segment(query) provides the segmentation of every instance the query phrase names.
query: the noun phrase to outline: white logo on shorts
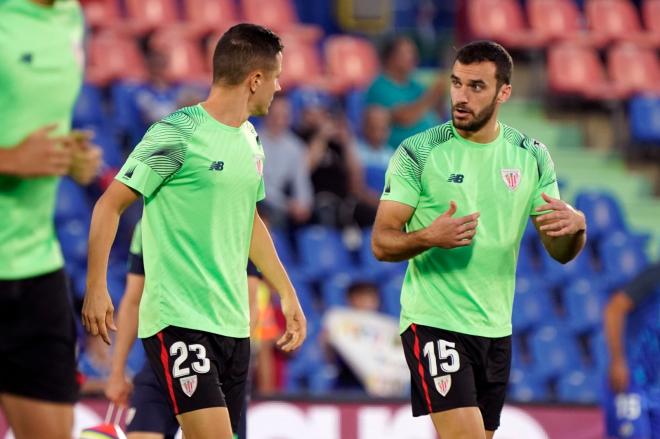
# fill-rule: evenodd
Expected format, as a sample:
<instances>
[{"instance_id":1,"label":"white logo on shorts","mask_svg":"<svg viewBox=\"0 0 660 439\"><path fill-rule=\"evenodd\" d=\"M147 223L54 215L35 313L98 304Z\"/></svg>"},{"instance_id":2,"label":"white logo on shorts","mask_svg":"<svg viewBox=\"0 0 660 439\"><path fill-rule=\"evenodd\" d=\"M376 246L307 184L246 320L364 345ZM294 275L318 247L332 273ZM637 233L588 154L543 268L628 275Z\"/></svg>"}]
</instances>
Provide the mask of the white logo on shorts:
<instances>
[{"instance_id":1,"label":"white logo on shorts","mask_svg":"<svg viewBox=\"0 0 660 439\"><path fill-rule=\"evenodd\" d=\"M130 424L134 418L134 417L136 413L136 408L134 407L130 407L127 411L125 423L126 423L126 426L130 425Z\"/></svg>"},{"instance_id":2,"label":"white logo on shorts","mask_svg":"<svg viewBox=\"0 0 660 439\"><path fill-rule=\"evenodd\" d=\"M442 375L444 376L434 377L434 381L436 389L444 398L449 391L451 387L451 375Z\"/></svg>"},{"instance_id":3,"label":"white logo on shorts","mask_svg":"<svg viewBox=\"0 0 660 439\"><path fill-rule=\"evenodd\" d=\"M190 398L195 391L197 387L198 380L197 379L197 375L190 376L184 377L180 379L180 382L183 392Z\"/></svg>"}]
</instances>

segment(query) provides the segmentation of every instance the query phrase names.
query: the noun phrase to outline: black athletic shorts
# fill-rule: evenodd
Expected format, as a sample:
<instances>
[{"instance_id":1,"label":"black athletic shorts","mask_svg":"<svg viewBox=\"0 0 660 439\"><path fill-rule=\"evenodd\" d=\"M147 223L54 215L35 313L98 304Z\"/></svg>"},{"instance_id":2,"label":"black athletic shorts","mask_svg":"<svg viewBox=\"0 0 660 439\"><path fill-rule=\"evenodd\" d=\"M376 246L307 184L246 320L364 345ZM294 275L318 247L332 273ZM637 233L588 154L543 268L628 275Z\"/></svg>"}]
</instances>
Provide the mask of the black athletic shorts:
<instances>
[{"instance_id":1,"label":"black athletic shorts","mask_svg":"<svg viewBox=\"0 0 660 439\"><path fill-rule=\"evenodd\" d=\"M414 417L461 407L480 407L486 430L493 431L498 428L505 398L511 363L511 336L499 338L491 338L469 335L416 324L412 324L401 336L405 355L411 374L411 400Z\"/></svg>"},{"instance_id":2,"label":"black athletic shorts","mask_svg":"<svg viewBox=\"0 0 660 439\"><path fill-rule=\"evenodd\" d=\"M212 407L227 407L231 421L232 431L237 431L241 413L245 398L246 386L250 356L250 345L249 338L233 338L211 333L172 326L168 326L157 334L142 340L151 365L161 386L165 389L175 415L195 410Z\"/></svg>"},{"instance_id":3,"label":"black athletic shorts","mask_svg":"<svg viewBox=\"0 0 660 439\"><path fill-rule=\"evenodd\" d=\"M71 297L66 276L62 269L48 274L20 280L0 280L0 393L7 393L46 401L62 403L74 403L78 400L79 387L76 358L76 328Z\"/></svg>"},{"instance_id":4,"label":"black athletic shorts","mask_svg":"<svg viewBox=\"0 0 660 439\"><path fill-rule=\"evenodd\" d=\"M160 385L150 364L146 360L139 373L135 375L133 382L134 386L126 421L126 432L141 432L160 433L167 439L173 439L179 429L179 425L168 400L164 388Z\"/></svg>"}]
</instances>

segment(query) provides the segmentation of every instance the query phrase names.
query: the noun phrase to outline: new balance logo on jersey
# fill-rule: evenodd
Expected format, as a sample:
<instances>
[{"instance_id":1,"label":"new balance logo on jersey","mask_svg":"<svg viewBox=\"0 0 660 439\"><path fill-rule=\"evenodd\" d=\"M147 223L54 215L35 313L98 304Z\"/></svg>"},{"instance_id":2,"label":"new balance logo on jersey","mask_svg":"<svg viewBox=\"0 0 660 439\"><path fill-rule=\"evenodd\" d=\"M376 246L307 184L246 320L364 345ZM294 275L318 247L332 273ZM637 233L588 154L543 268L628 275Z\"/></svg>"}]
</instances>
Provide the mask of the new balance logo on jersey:
<instances>
[{"instance_id":1,"label":"new balance logo on jersey","mask_svg":"<svg viewBox=\"0 0 660 439\"><path fill-rule=\"evenodd\" d=\"M462 183L464 179L464 175L462 174L451 174L447 180L447 182L460 183Z\"/></svg>"},{"instance_id":2,"label":"new balance logo on jersey","mask_svg":"<svg viewBox=\"0 0 660 439\"><path fill-rule=\"evenodd\" d=\"M28 52L25 53L20 56L20 61L25 64L31 64L33 60L33 54Z\"/></svg>"},{"instance_id":3,"label":"new balance logo on jersey","mask_svg":"<svg viewBox=\"0 0 660 439\"><path fill-rule=\"evenodd\" d=\"M130 179L133 175L136 168L136 166L134 166L130 168L124 173L124 178L126 179Z\"/></svg>"},{"instance_id":4,"label":"new balance logo on jersey","mask_svg":"<svg viewBox=\"0 0 660 439\"><path fill-rule=\"evenodd\" d=\"M208 170L215 171L222 171L224 168L224 162L222 161L213 161L209 167Z\"/></svg>"}]
</instances>

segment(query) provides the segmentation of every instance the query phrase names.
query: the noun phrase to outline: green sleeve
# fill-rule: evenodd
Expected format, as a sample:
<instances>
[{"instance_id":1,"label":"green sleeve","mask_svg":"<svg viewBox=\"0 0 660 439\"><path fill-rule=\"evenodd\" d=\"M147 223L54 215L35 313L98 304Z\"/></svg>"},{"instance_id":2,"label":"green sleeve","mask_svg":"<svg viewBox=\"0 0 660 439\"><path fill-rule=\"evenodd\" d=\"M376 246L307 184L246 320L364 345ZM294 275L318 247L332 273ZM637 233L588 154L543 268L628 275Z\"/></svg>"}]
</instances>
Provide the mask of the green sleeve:
<instances>
[{"instance_id":1,"label":"green sleeve","mask_svg":"<svg viewBox=\"0 0 660 439\"><path fill-rule=\"evenodd\" d=\"M385 185L381 200L385 200L396 201L414 207L418 204L421 191L421 167L414 149L410 147L404 142L397 149L391 159L386 174Z\"/></svg>"},{"instance_id":2,"label":"green sleeve","mask_svg":"<svg viewBox=\"0 0 660 439\"><path fill-rule=\"evenodd\" d=\"M132 237L129 251L133 254L138 255L142 255L142 240L141 225L141 221L136 224Z\"/></svg>"},{"instance_id":3,"label":"green sleeve","mask_svg":"<svg viewBox=\"0 0 660 439\"><path fill-rule=\"evenodd\" d=\"M537 186L535 190L530 215L538 215L544 212L537 212L536 208L547 203L542 197L542 192L554 198L560 198L555 169L553 161L546 146L536 140L530 139L526 143L528 148L532 153L536 159L539 178Z\"/></svg>"},{"instance_id":4,"label":"green sleeve","mask_svg":"<svg viewBox=\"0 0 660 439\"><path fill-rule=\"evenodd\" d=\"M182 166L186 155L186 143L183 132L175 125L166 121L161 121L153 125L147 132L142 140L135 148L115 178L148 198L153 195L158 188L169 178L175 174Z\"/></svg>"},{"instance_id":5,"label":"green sleeve","mask_svg":"<svg viewBox=\"0 0 660 439\"><path fill-rule=\"evenodd\" d=\"M258 190L257 195L257 202L264 200L266 196L265 191L265 186L263 176L262 176L260 181Z\"/></svg>"}]
</instances>

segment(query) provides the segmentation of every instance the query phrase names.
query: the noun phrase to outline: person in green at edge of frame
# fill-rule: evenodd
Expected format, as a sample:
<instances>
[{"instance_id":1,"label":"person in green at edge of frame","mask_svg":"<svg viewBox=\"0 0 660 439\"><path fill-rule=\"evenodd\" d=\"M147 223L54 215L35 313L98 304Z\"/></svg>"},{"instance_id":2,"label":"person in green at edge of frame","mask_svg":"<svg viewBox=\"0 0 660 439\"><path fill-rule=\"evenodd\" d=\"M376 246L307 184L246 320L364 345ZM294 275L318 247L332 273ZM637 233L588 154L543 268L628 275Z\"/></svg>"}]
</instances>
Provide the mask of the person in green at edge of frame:
<instances>
[{"instance_id":1,"label":"person in green at edge of frame","mask_svg":"<svg viewBox=\"0 0 660 439\"><path fill-rule=\"evenodd\" d=\"M277 255L268 231L256 210L256 203L265 197L263 178L264 155L258 136L248 117L266 114L275 92L280 90L278 79L282 68L282 45L278 36L263 27L250 24L240 24L230 28L220 39L213 55L213 83L208 99L197 105L180 109L151 126L94 208L90 233L88 279L82 316L85 329L110 343L108 329L114 329L112 304L107 290L106 277L108 257L121 213L142 195L145 203L142 224L145 283L139 314L138 336L142 339L149 361L166 393L187 439L209 438L230 439L237 428L243 403L249 362L249 317L246 268L248 256L279 293L287 328L278 344L287 352L298 348L306 337L306 322L295 291Z\"/></svg>"},{"instance_id":2,"label":"person in green at edge of frame","mask_svg":"<svg viewBox=\"0 0 660 439\"><path fill-rule=\"evenodd\" d=\"M81 184L89 184L97 174L101 160L101 150L90 144L89 134L70 132L73 107L81 87L83 74L83 16L79 3L73 0L1 0L0 5L0 331L0 404L16 439L50 438L55 439L70 439L73 427L73 405L78 399L79 388L76 369L76 330L71 296L63 269L64 263L54 226L54 212L59 176L68 175Z\"/></svg>"},{"instance_id":3,"label":"person in green at edge of frame","mask_svg":"<svg viewBox=\"0 0 660 439\"><path fill-rule=\"evenodd\" d=\"M497 120L498 108L510 98L513 60L503 47L493 42L479 40L459 49L451 73L452 120L408 138L398 148L390 162L372 236L372 247L377 259L387 261L410 260L402 288L400 327L405 356L411 373L413 416L430 415L436 429L443 439L471 438L492 438L499 424L511 365L511 319L516 264L521 239L530 214L547 252L562 264L572 260L582 249L586 240L585 216L560 199L553 162L545 146Z\"/></svg>"}]
</instances>

